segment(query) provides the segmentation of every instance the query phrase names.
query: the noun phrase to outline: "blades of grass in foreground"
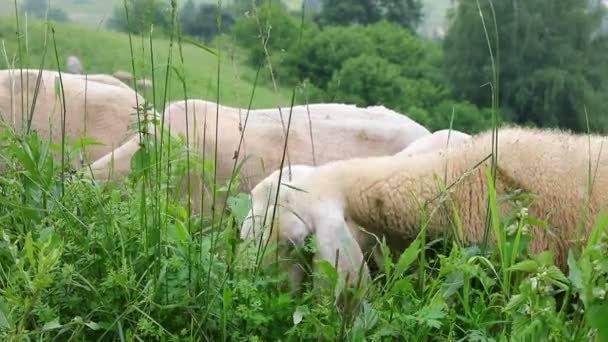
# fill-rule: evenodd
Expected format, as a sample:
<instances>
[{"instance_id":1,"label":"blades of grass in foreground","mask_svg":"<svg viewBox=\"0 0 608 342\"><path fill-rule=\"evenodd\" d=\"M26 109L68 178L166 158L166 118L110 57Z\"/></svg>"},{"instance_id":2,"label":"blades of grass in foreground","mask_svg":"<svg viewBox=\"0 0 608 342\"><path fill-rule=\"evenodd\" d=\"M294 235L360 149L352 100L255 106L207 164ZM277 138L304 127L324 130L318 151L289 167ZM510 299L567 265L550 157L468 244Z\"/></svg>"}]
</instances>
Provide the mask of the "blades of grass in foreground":
<instances>
[{"instance_id":1,"label":"blades of grass in foreground","mask_svg":"<svg viewBox=\"0 0 608 342\"><path fill-rule=\"evenodd\" d=\"M66 111L67 113L66 104L65 91L64 89L60 63L59 58L55 36L55 29L52 25L51 30L55 56L57 64L59 80L59 86L55 85L55 89L59 89L60 98L61 102L61 197L63 197L65 193L65 172L66 168L65 151L65 147L66 143L65 139L66 131Z\"/></svg>"}]
</instances>

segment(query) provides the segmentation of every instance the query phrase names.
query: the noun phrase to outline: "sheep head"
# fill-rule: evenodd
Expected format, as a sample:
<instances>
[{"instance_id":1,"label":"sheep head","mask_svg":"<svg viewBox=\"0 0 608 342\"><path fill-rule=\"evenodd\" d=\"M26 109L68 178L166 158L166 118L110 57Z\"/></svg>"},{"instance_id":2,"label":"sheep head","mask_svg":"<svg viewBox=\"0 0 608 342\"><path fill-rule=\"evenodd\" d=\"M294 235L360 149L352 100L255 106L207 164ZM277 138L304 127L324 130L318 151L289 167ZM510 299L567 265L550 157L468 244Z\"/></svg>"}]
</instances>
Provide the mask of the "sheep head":
<instances>
[{"instance_id":1,"label":"sheep head","mask_svg":"<svg viewBox=\"0 0 608 342\"><path fill-rule=\"evenodd\" d=\"M286 256L295 248L303 248L308 236L314 235L317 249L315 260L323 260L337 267L338 273L346 275L349 284L357 284L361 275L367 281L367 270L362 252L355 234L358 228L344 216L344 210L340 201L317 190L315 186L317 168L303 165L293 165L291 169L291 181L288 168L283 169L280 191L278 186L281 170L276 171L256 185L252 191L252 208L244 220L241 231L241 239L262 239L262 243L277 241L278 255ZM303 266L294 260L283 260L279 267L289 273L290 285L294 290L298 288L303 275ZM275 260L274 254L265 257L263 262L266 266ZM360 269L365 271L360 275Z\"/></svg>"}]
</instances>

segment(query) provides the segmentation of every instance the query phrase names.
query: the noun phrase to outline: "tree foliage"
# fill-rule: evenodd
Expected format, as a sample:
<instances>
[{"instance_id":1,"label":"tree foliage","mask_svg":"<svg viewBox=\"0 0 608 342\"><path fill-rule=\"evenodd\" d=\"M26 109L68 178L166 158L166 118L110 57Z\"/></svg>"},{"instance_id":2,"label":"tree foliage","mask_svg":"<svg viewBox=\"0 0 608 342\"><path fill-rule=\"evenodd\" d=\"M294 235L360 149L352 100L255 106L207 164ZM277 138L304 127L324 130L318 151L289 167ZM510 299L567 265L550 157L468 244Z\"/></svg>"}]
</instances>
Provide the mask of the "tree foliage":
<instances>
[{"instance_id":1,"label":"tree foliage","mask_svg":"<svg viewBox=\"0 0 608 342\"><path fill-rule=\"evenodd\" d=\"M233 32L235 37L240 45L249 50L251 63L257 65L265 63L265 49L271 52L284 52L288 50L297 43L299 31L299 25L295 18L289 14L285 5L279 0L264 0L254 7L245 7L247 15L237 20L234 26Z\"/></svg>"},{"instance_id":2,"label":"tree foliage","mask_svg":"<svg viewBox=\"0 0 608 342\"><path fill-rule=\"evenodd\" d=\"M39 18L44 18L55 21L60 22L68 22L69 18L66 12L62 8L51 7L46 0L25 0L21 7L21 11L28 13L28 15Z\"/></svg>"},{"instance_id":3,"label":"tree foliage","mask_svg":"<svg viewBox=\"0 0 608 342\"><path fill-rule=\"evenodd\" d=\"M155 31L164 31L169 29L171 24L171 13L168 9L168 4L161 0L127 0L128 22L124 7L122 4L114 8L114 10L108 22L108 27L123 32L140 33L149 32L152 26L154 26Z\"/></svg>"},{"instance_id":4,"label":"tree foliage","mask_svg":"<svg viewBox=\"0 0 608 342\"><path fill-rule=\"evenodd\" d=\"M602 107L606 104L608 65L608 39L600 30L603 11L598 7L591 6L585 1L554 0L550 1L539 0L517 1L493 1L495 18L487 2L480 2L491 47L498 62L499 88L499 99L501 104L514 112L516 122L531 122L540 126L560 126L580 131L586 129L586 109L591 117L593 130L604 128L606 120L600 116ZM482 86L493 80L487 39L480 18L476 0L460 1L444 44L446 72L457 96L480 106L490 105L491 101L491 88ZM494 32L495 26L498 30L497 37Z\"/></svg>"},{"instance_id":5,"label":"tree foliage","mask_svg":"<svg viewBox=\"0 0 608 342\"><path fill-rule=\"evenodd\" d=\"M179 18L182 33L199 38L205 41L209 41L214 37L220 33L224 33L229 31L234 23L234 18L224 9L220 10L216 4L202 4L196 5L193 0L188 0L181 9L179 14ZM221 19L221 29L218 20Z\"/></svg>"},{"instance_id":6,"label":"tree foliage","mask_svg":"<svg viewBox=\"0 0 608 342\"><path fill-rule=\"evenodd\" d=\"M422 4L420 0L322 0L322 8L318 18L320 24L325 25L336 25L345 26L353 24L372 24L382 20L396 23L411 30L415 30L420 23L422 16Z\"/></svg>"}]
</instances>

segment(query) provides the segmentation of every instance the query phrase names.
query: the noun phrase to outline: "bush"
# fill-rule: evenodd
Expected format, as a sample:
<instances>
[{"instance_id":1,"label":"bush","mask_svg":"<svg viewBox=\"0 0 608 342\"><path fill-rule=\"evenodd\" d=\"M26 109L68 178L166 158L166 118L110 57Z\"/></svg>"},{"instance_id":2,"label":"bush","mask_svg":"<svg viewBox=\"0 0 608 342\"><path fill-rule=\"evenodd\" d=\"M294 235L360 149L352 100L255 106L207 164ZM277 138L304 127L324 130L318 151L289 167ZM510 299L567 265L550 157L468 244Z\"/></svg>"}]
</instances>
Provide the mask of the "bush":
<instances>
[{"instance_id":1,"label":"bush","mask_svg":"<svg viewBox=\"0 0 608 342\"><path fill-rule=\"evenodd\" d=\"M221 14L221 31L218 27L218 17L220 14L217 4L199 4L198 7L194 4L193 0L190 0L181 8L179 18L182 33L185 34L196 37L208 42L218 34L228 32L234 24L234 18L222 8Z\"/></svg>"},{"instance_id":2,"label":"bush","mask_svg":"<svg viewBox=\"0 0 608 342\"><path fill-rule=\"evenodd\" d=\"M294 18L290 16L285 5L278 0L266 0L250 12L248 16L238 19L234 25L233 32L238 43L243 47L249 50L249 61L254 65L259 65L265 63L266 57L264 46L268 49L269 53L279 52L283 53L288 51L297 43L299 31L298 26Z\"/></svg>"},{"instance_id":3,"label":"bush","mask_svg":"<svg viewBox=\"0 0 608 342\"><path fill-rule=\"evenodd\" d=\"M328 95L335 99L336 101L356 104L362 106L382 104L391 107L396 107L404 96L404 89L403 85L406 80L400 76L399 67L378 56L373 56L363 55L358 57L348 59L337 73L335 73L328 85Z\"/></svg>"},{"instance_id":4,"label":"bush","mask_svg":"<svg viewBox=\"0 0 608 342\"><path fill-rule=\"evenodd\" d=\"M46 19L58 22L68 22L69 18L67 14L63 9L54 7L50 7L46 0L25 0L22 5L20 10L27 13L31 16L42 19L46 18Z\"/></svg>"},{"instance_id":5,"label":"bush","mask_svg":"<svg viewBox=\"0 0 608 342\"><path fill-rule=\"evenodd\" d=\"M283 66L285 72L290 74L294 78L298 80L308 80L321 89L327 90L328 83L332 78L333 74L341 69L343 64L349 59L363 55L374 55L373 40L365 34L364 30L360 25L347 28L341 27L333 27L327 28L322 31L316 31L310 30L307 35L303 38L301 48L290 51L286 57Z\"/></svg>"},{"instance_id":6,"label":"bush","mask_svg":"<svg viewBox=\"0 0 608 342\"><path fill-rule=\"evenodd\" d=\"M126 14L123 5L115 7L113 12L107 24L108 28L123 32L128 32L138 34L149 32L152 24L156 31L165 31L169 29L171 24L171 19L170 12L166 3L160 0L126 0L128 10L129 22L127 22Z\"/></svg>"}]
</instances>

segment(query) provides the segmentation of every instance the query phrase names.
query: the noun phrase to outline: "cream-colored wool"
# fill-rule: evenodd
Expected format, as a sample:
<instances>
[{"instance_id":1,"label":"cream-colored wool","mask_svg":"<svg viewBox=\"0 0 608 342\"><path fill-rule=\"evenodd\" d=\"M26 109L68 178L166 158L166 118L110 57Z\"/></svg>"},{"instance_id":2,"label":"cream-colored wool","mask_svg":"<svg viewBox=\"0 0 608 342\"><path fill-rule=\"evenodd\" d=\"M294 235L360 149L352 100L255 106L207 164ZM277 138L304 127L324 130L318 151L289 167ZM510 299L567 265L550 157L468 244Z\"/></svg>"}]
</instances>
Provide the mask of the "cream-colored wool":
<instances>
[{"instance_id":1,"label":"cream-colored wool","mask_svg":"<svg viewBox=\"0 0 608 342\"><path fill-rule=\"evenodd\" d=\"M469 140L471 137L470 135L456 130L443 129L432 133L431 135L421 137L413 142L403 150L396 155L398 156L418 154L434 150L445 148L452 148L465 141Z\"/></svg>"},{"instance_id":2,"label":"cream-colored wool","mask_svg":"<svg viewBox=\"0 0 608 342\"><path fill-rule=\"evenodd\" d=\"M291 184L292 180L305 177L311 174L315 168L309 165L298 165L300 164L289 167L285 167L282 172L278 169L258 183L251 191L251 197L252 207L245 219L241 232L241 238L256 237L255 227L262 227L262 220L268 206L275 200L280 175L282 184ZM430 135L426 135L414 141L395 156L402 156L419 154L448 147L452 147L470 139L472 137L465 133L453 130L446 129L437 131Z\"/></svg>"},{"instance_id":3,"label":"cream-colored wool","mask_svg":"<svg viewBox=\"0 0 608 342\"><path fill-rule=\"evenodd\" d=\"M440 236L446 226L446 218L437 209L440 192L436 178L445 179L445 184L450 185L448 206L454 205L462 222L465 243L479 243L483 236L488 192L484 166L489 166L490 160L483 162L492 152L492 132L484 132L450 149L441 149L419 154L345 160L325 164L291 181L290 185L303 191L282 188L279 195L274 233L281 231L279 239L301 245L307 235L314 234L319 244L319 258L333 263L338 249L342 258L348 254L350 258L339 263L339 270L350 274L350 279L356 279L362 259L362 253L349 226L352 222L380 236L384 235L392 248L400 252L416 237L421 226L421 205L429 203L428 213L432 213L428 228L429 238ZM550 232L537 227L530 227L534 237L529 246L532 253L553 249L556 264L565 270L567 250L576 241L580 217L585 201L588 170L590 164L594 181L588 204L589 211L584 220L583 243L601 208L606 206L608 198L608 159L605 152L600 153L608 139L601 136L576 135L558 130L544 130L513 127L498 129L498 160L496 186L498 198L517 189L542 196L534 200L528 211L531 216L548 222ZM505 204L499 208L503 213L510 208Z\"/></svg>"},{"instance_id":4,"label":"cream-colored wool","mask_svg":"<svg viewBox=\"0 0 608 342\"><path fill-rule=\"evenodd\" d=\"M143 103L143 99L134 91L126 87L114 84L116 80L109 81L105 76L103 82L97 82L98 77L85 81L84 75L77 75L62 73L61 77L65 98L65 126L67 140L73 142L85 135L95 139L103 144L85 147L92 161L108 153L125 141L128 136L128 125L135 120L136 102ZM5 123L19 130L24 127L34 102L34 98L39 70L28 70L12 69L8 70L0 70L0 113ZM63 109L63 99L59 91L59 74L55 71L43 70L37 95L32 120L32 128L37 130L42 137L48 139L49 135L55 143L61 143L61 121ZM79 161L74 161L76 167Z\"/></svg>"},{"instance_id":5,"label":"cream-colored wool","mask_svg":"<svg viewBox=\"0 0 608 342\"><path fill-rule=\"evenodd\" d=\"M293 107L285 165L294 164L319 165L332 161L351 158L393 154L399 152L417 138L431 134L428 130L405 116L382 107L358 108L354 106L335 104L317 104L306 106ZM224 185L230 178L241 135L240 127L244 127L247 110L218 105L212 102L200 100L188 100L187 111L184 101L174 102L165 111L165 117L173 133L186 134L186 110L188 117L190 144L200 157L204 152L206 159L212 159L217 141L217 182ZM280 167L285 137L284 133L288 123L290 108L281 108L283 120L278 109L263 109L250 111L238 162L251 155L240 172L240 191L248 191L270 173ZM92 165L96 177L107 177L110 161L114 158L115 177L124 177L129 171L131 158L137 149L138 138L134 137L112 155L108 154ZM201 195L196 192L201 180L197 177L191 181L194 188L195 209L199 208ZM219 109L218 137L215 133L216 114Z\"/></svg>"},{"instance_id":6,"label":"cream-colored wool","mask_svg":"<svg viewBox=\"0 0 608 342\"><path fill-rule=\"evenodd\" d=\"M115 86L130 90L133 89L125 83L119 79L110 75L104 74L92 74L88 75L71 75L73 76L77 76L82 79L86 79L87 81L92 82L101 83Z\"/></svg>"}]
</instances>

